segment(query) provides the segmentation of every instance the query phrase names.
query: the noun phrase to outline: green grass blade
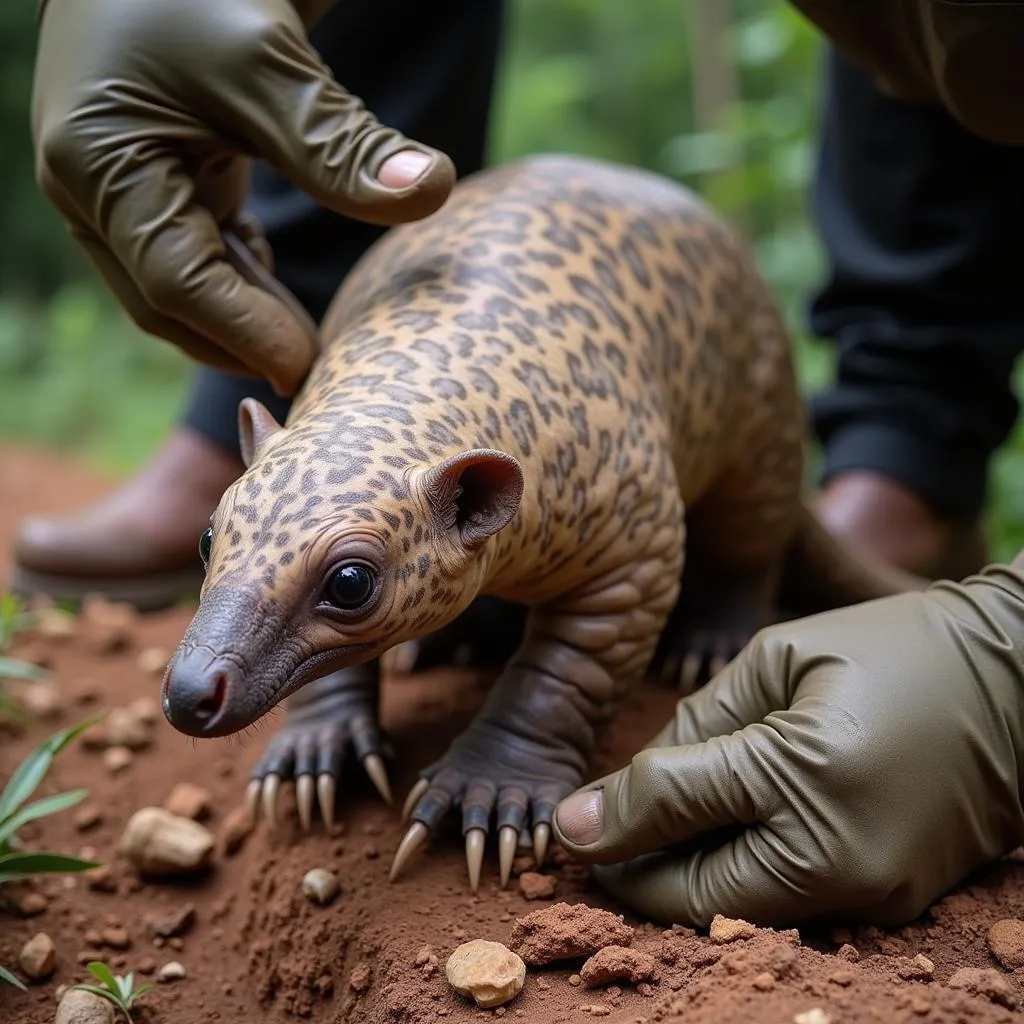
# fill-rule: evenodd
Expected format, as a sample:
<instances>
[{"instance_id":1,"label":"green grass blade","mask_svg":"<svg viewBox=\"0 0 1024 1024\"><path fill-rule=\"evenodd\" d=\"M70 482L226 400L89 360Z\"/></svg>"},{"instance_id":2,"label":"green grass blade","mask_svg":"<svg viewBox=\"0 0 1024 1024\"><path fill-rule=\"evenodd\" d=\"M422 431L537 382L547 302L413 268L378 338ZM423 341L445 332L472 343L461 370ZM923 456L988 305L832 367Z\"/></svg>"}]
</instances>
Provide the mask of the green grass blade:
<instances>
[{"instance_id":1,"label":"green grass blade","mask_svg":"<svg viewBox=\"0 0 1024 1024\"><path fill-rule=\"evenodd\" d=\"M77 804L87 796L88 790L78 789L39 800L15 812L6 819L0 819L0 849L22 827L30 821L59 812Z\"/></svg>"},{"instance_id":2,"label":"green grass blade","mask_svg":"<svg viewBox=\"0 0 1024 1024\"><path fill-rule=\"evenodd\" d=\"M120 1006L116 994L111 993L109 990L93 985L82 983L71 986L72 988L89 992L111 1002L116 1006Z\"/></svg>"},{"instance_id":3,"label":"green grass blade","mask_svg":"<svg viewBox=\"0 0 1024 1024\"><path fill-rule=\"evenodd\" d=\"M108 965L101 961L91 961L87 966L88 970L99 980L109 988L113 994L120 995L120 989L116 978Z\"/></svg>"},{"instance_id":4,"label":"green grass blade","mask_svg":"<svg viewBox=\"0 0 1024 1024\"><path fill-rule=\"evenodd\" d=\"M1 965L0 966L0 980L18 988L23 991L27 991L26 986L14 975L8 970Z\"/></svg>"},{"instance_id":5,"label":"green grass blade","mask_svg":"<svg viewBox=\"0 0 1024 1024\"><path fill-rule=\"evenodd\" d=\"M0 821L7 819L31 794L45 776L55 757L59 753L82 732L97 722L100 716L95 716L76 725L60 731L45 739L25 758L14 772L0 796Z\"/></svg>"},{"instance_id":6,"label":"green grass blade","mask_svg":"<svg viewBox=\"0 0 1024 1024\"><path fill-rule=\"evenodd\" d=\"M21 680L44 679L48 674L45 670L36 665L6 656L0 656L0 678L5 678Z\"/></svg>"},{"instance_id":7,"label":"green grass blade","mask_svg":"<svg viewBox=\"0 0 1024 1024\"><path fill-rule=\"evenodd\" d=\"M68 855L46 852L31 852L27 853L12 853L0 856L0 883L11 880L16 877L24 877L39 873L49 873L72 872L87 870L100 866L99 862L90 861Z\"/></svg>"}]
</instances>

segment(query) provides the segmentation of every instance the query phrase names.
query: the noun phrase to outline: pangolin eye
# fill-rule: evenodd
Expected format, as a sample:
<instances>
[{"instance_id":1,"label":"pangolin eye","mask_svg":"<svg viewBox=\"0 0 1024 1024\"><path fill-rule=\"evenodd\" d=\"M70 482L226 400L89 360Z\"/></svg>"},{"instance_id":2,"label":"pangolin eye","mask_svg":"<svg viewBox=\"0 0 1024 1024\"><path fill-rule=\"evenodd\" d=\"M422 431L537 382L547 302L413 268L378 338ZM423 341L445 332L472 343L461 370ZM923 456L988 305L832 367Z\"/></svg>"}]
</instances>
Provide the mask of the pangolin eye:
<instances>
[{"instance_id":1,"label":"pangolin eye","mask_svg":"<svg viewBox=\"0 0 1024 1024\"><path fill-rule=\"evenodd\" d=\"M199 553L205 568L208 567L209 560L212 549L213 531L212 527L208 527L202 534L199 541Z\"/></svg>"},{"instance_id":2,"label":"pangolin eye","mask_svg":"<svg viewBox=\"0 0 1024 1024\"><path fill-rule=\"evenodd\" d=\"M331 604L340 609L351 611L360 608L372 597L376 587L376 578L373 570L361 563L351 562L342 565L331 574L325 588L325 598Z\"/></svg>"}]
</instances>

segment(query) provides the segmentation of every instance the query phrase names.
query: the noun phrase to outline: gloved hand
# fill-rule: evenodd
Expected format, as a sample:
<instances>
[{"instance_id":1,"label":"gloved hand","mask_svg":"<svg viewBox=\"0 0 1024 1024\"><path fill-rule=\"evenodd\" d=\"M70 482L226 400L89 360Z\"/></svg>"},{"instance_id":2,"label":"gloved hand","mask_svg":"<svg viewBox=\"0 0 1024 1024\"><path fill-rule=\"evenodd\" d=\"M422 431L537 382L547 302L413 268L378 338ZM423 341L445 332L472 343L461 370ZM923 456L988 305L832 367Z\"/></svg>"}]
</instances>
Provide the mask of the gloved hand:
<instances>
[{"instance_id":1,"label":"gloved hand","mask_svg":"<svg viewBox=\"0 0 1024 1024\"><path fill-rule=\"evenodd\" d=\"M1024 843L1021 773L1024 768L1024 553L1010 566L995 566L959 585L941 581L927 590L869 602L765 629L707 687L679 701L674 718L628 766L585 787L558 805L553 831L569 852L593 864L596 877L616 897L654 920L706 926L717 912L766 925L785 925L821 914L892 925L909 921L971 871Z\"/></svg>"},{"instance_id":2,"label":"gloved hand","mask_svg":"<svg viewBox=\"0 0 1024 1024\"><path fill-rule=\"evenodd\" d=\"M271 255L257 227L242 215L251 158L263 158L327 208L359 220L384 226L425 217L443 205L453 185L456 171L448 157L379 124L358 100L337 84L308 41L307 32L332 0L39 0L40 29L33 95L33 125L39 183L125 309L142 329L170 341L197 360L216 367L267 378L280 395L294 395L317 351L317 328L288 291L273 279Z\"/></svg>"}]
</instances>

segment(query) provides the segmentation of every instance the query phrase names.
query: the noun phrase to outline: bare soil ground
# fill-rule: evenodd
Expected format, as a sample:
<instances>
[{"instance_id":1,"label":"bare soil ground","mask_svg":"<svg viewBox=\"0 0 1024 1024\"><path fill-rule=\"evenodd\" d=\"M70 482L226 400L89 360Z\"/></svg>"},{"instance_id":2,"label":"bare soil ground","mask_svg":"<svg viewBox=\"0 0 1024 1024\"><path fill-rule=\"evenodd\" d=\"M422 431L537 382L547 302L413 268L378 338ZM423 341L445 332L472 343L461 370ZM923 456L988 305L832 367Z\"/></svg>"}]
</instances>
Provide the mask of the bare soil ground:
<instances>
[{"instance_id":1,"label":"bare soil ground","mask_svg":"<svg viewBox=\"0 0 1024 1024\"><path fill-rule=\"evenodd\" d=\"M575 983L580 961L528 971L523 992L498 1010L480 1010L449 989L443 964L457 944L474 937L508 942L514 920L553 901L527 901L515 886L498 891L495 854L490 853L478 897L469 894L460 839L454 834L440 836L395 885L387 881L390 861L402 834L397 811L386 807L353 769L333 835L326 835L318 822L306 836L296 828L288 794L284 823L273 833L262 824L231 857L219 842L213 865L200 879L156 884L139 879L116 849L124 824L139 807L162 804L176 783L191 782L211 792L213 809L206 823L216 834L243 799L248 770L282 714L244 739L192 743L159 720L149 746L135 753L129 766L113 774L99 752L79 743L61 755L39 795L85 785L102 819L86 831L77 828L72 810L21 832L31 847L74 853L85 847L112 868L108 880L96 887L83 877L51 877L37 884L7 887L16 902L32 891L45 897L45 909L28 918L16 909L0 910L0 963L15 967L22 943L43 930L57 945L57 971L26 994L0 986L0 1022L38 1024L53 1020L56 987L86 978L81 961L99 957L120 972L151 972L173 959L185 966L186 978L155 987L141 1002L135 1019L143 1024L216 1022L463 1022L505 1016L538 1024L581 1022L597 1017L613 1022L704 1022L743 1020L811 1024L907 1021L983 1023L1024 1019L1024 967L1008 968L990 952L988 931L997 920L1024 918L1024 852L1013 855L939 902L914 925L897 931L756 932L753 937L720 944L687 929L664 930L626 916L637 928L632 945L654 954L657 981L590 989ZM89 714L157 694L160 674L140 667L140 654L153 648L174 649L190 615L187 609L138 619L126 648L99 654L86 629L64 643L26 644L19 652L48 662L60 691L58 714L23 731L0 731L0 784L40 738ZM488 680L445 672L385 682L383 717L399 755L391 777L401 799L419 767L440 754L481 700ZM15 524L26 512L72 509L101 492L107 483L55 456L0 447L0 551L5 553ZM663 723L673 703L673 695L651 685L626 707L595 771L619 766ZM621 910L588 881L585 870L561 858L544 869L557 880L553 900ZM312 867L331 868L341 880L341 895L325 908L313 905L300 892L301 877ZM188 903L195 905L196 923L177 940L154 939L148 923ZM1004 954L1007 963L1024 963L1022 950ZM117 948L95 942L104 929Z\"/></svg>"}]
</instances>

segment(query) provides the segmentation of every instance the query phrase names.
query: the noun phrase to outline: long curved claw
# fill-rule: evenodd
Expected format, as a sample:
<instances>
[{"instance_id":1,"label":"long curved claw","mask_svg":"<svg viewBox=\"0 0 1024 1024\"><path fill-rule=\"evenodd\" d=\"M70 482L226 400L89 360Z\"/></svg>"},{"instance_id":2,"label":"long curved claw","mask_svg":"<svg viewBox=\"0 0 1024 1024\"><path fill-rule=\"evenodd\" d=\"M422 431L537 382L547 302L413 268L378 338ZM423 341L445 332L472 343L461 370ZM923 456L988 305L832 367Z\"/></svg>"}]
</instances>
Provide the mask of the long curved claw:
<instances>
[{"instance_id":1,"label":"long curved claw","mask_svg":"<svg viewBox=\"0 0 1024 1024\"><path fill-rule=\"evenodd\" d=\"M318 802L322 818L328 831L334 826L334 814L336 795L336 782L334 776L329 773L322 773L317 777L316 785Z\"/></svg>"},{"instance_id":2,"label":"long curved claw","mask_svg":"<svg viewBox=\"0 0 1024 1024\"><path fill-rule=\"evenodd\" d=\"M302 774L297 778L295 786L295 795L298 815L302 829L307 832L311 830L315 783L311 774Z\"/></svg>"},{"instance_id":3,"label":"long curved claw","mask_svg":"<svg viewBox=\"0 0 1024 1024\"><path fill-rule=\"evenodd\" d=\"M478 891L485 850L486 831L482 829L471 829L465 835L465 850L471 889L474 894Z\"/></svg>"},{"instance_id":4,"label":"long curved claw","mask_svg":"<svg viewBox=\"0 0 1024 1024\"><path fill-rule=\"evenodd\" d=\"M533 835L534 859L538 868L542 866L544 862L550 838L550 825L543 823L536 825L533 830Z\"/></svg>"},{"instance_id":5,"label":"long curved claw","mask_svg":"<svg viewBox=\"0 0 1024 1024\"><path fill-rule=\"evenodd\" d=\"M271 828L276 827L276 818L277 804L280 785L280 776L274 773L270 773L263 779L262 800L262 810Z\"/></svg>"},{"instance_id":6,"label":"long curved claw","mask_svg":"<svg viewBox=\"0 0 1024 1024\"><path fill-rule=\"evenodd\" d=\"M388 806L393 805L393 798L385 766L381 757L375 753L370 753L363 760L363 768L380 795Z\"/></svg>"},{"instance_id":7,"label":"long curved claw","mask_svg":"<svg viewBox=\"0 0 1024 1024\"><path fill-rule=\"evenodd\" d=\"M262 779L253 779L248 782L246 793L246 805L247 815L249 819L254 825L257 820L259 815L260 796L262 789Z\"/></svg>"},{"instance_id":8,"label":"long curved claw","mask_svg":"<svg viewBox=\"0 0 1024 1024\"><path fill-rule=\"evenodd\" d=\"M407 797L402 811L401 820L403 823L408 821L416 805L429 788L430 784L427 779L420 779L414 786Z\"/></svg>"},{"instance_id":9,"label":"long curved claw","mask_svg":"<svg viewBox=\"0 0 1024 1024\"><path fill-rule=\"evenodd\" d=\"M400 872L416 852L426 841L429 836L429 831L426 826L419 822L414 822L410 827L403 838L393 859L389 877L389 881L394 881Z\"/></svg>"},{"instance_id":10,"label":"long curved claw","mask_svg":"<svg viewBox=\"0 0 1024 1024\"><path fill-rule=\"evenodd\" d=\"M504 826L499 833L499 852L500 886L503 890L507 885L511 875L512 866L518 843L518 830L510 826Z\"/></svg>"}]
</instances>

